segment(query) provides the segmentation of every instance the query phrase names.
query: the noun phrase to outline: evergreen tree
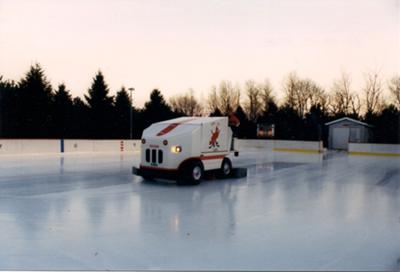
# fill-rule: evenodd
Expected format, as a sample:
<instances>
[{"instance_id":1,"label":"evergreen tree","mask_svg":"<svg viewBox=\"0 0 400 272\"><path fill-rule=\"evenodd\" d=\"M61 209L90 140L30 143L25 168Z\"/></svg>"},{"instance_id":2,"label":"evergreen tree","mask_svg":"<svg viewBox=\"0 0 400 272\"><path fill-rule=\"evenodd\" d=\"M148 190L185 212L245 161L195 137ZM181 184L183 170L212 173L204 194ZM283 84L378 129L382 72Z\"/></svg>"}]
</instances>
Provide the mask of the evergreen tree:
<instances>
[{"instance_id":1,"label":"evergreen tree","mask_svg":"<svg viewBox=\"0 0 400 272\"><path fill-rule=\"evenodd\" d=\"M247 117L242 107L239 105L236 110L235 112L235 116L239 119L241 124L244 122L248 121Z\"/></svg>"},{"instance_id":2,"label":"evergreen tree","mask_svg":"<svg viewBox=\"0 0 400 272\"><path fill-rule=\"evenodd\" d=\"M220 108L215 108L213 112L211 112L209 116L212 117L218 117L222 116L222 114L220 110L218 109Z\"/></svg>"},{"instance_id":3,"label":"evergreen tree","mask_svg":"<svg viewBox=\"0 0 400 272\"><path fill-rule=\"evenodd\" d=\"M373 138L374 142L381 143L400 143L400 111L392 104L388 106L386 106L380 113L367 115L369 124L373 125Z\"/></svg>"},{"instance_id":4,"label":"evergreen tree","mask_svg":"<svg viewBox=\"0 0 400 272\"><path fill-rule=\"evenodd\" d=\"M54 136L52 129L54 123L52 117L52 88L45 76L43 70L39 64L30 67L30 69L22 80L19 82L17 96L18 101L17 108L16 133L21 137L45 138Z\"/></svg>"},{"instance_id":5,"label":"evergreen tree","mask_svg":"<svg viewBox=\"0 0 400 272\"><path fill-rule=\"evenodd\" d=\"M82 139L90 138L91 136L88 129L89 125L89 109L87 105L85 104L83 100L78 97L77 97L73 99L72 105L71 128L71 138L84 138Z\"/></svg>"},{"instance_id":6,"label":"evergreen tree","mask_svg":"<svg viewBox=\"0 0 400 272\"><path fill-rule=\"evenodd\" d=\"M262 113L262 115L259 119L259 120L261 123L265 123L269 125L275 124L276 120L275 121L276 117L275 117L278 110L278 107L274 100L269 100L266 106L265 105L266 110Z\"/></svg>"},{"instance_id":7,"label":"evergreen tree","mask_svg":"<svg viewBox=\"0 0 400 272\"><path fill-rule=\"evenodd\" d=\"M314 107L313 105L308 113L307 113L304 121L305 137L304 139L307 140L317 141L322 140L327 144L327 137L323 137L323 129L324 125L327 121L327 116L326 112L323 111L320 105L314 105Z\"/></svg>"},{"instance_id":8,"label":"evergreen tree","mask_svg":"<svg viewBox=\"0 0 400 272\"><path fill-rule=\"evenodd\" d=\"M115 102L115 117L116 117L115 121L116 129L115 127L116 135L114 135L118 138L126 138L126 139L130 137L130 122L131 100L128 93L124 87L122 87L120 91L117 92Z\"/></svg>"},{"instance_id":9,"label":"evergreen tree","mask_svg":"<svg viewBox=\"0 0 400 272\"><path fill-rule=\"evenodd\" d=\"M15 117L17 113L15 112L17 103L16 92L16 86L13 81L3 80L3 76L0 76L0 137L16 137L17 135L15 131L15 127L16 121Z\"/></svg>"},{"instance_id":10,"label":"evergreen tree","mask_svg":"<svg viewBox=\"0 0 400 272\"><path fill-rule=\"evenodd\" d=\"M166 102L162 94L158 89L154 89L150 96L150 101L146 102L142 113L143 123L143 129L147 128L147 127L153 123L177 117L177 115L173 113L172 109L170 107Z\"/></svg>"},{"instance_id":11,"label":"evergreen tree","mask_svg":"<svg viewBox=\"0 0 400 272\"><path fill-rule=\"evenodd\" d=\"M235 133L238 138L255 138L256 134L256 125L252 124L248 119L242 107L239 105L236 110L234 114L239 119L240 123L239 127L236 129Z\"/></svg>"},{"instance_id":12,"label":"evergreen tree","mask_svg":"<svg viewBox=\"0 0 400 272\"><path fill-rule=\"evenodd\" d=\"M90 89L88 91L88 95L85 95L85 98L88 104L89 108L89 115L90 119L89 128L89 135L93 138L111 138L113 131L114 124L113 123L113 97L109 95L109 90L103 75L100 70L93 79L93 82Z\"/></svg>"},{"instance_id":13,"label":"evergreen tree","mask_svg":"<svg viewBox=\"0 0 400 272\"><path fill-rule=\"evenodd\" d=\"M144 115L143 109L140 109L134 113L133 116L133 138L136 139L140 139L142 135L143 130L146 128L147 122L143 121L147 118Z\"/></svg>"},{"instance_id":14,"label":"evergreen tree","mask_svg":"<svg viewBox=\"0 0 400 272\"><path fill-rule=\"evenodd\" d=\"M54 110L55 132L57 138L67 138L71 136L71 130L72 108L73 104L72 102L72 98L69 92L66 88L65 84L60 84L54 95Z\"/></svg>"},{"instance_id":15,"label":"evergreen tree","mask_svg":"<svg viewBox=\"0 0 400 272\"><path fill-rule=\"evenodd\" d=\"M302 119L299 115L297 110L288 105L283 105L285 106L280 107L276 114L275 133L275 138L279 139L298 140L302 140L305 134Z\"/></svg>"}]
</instances>

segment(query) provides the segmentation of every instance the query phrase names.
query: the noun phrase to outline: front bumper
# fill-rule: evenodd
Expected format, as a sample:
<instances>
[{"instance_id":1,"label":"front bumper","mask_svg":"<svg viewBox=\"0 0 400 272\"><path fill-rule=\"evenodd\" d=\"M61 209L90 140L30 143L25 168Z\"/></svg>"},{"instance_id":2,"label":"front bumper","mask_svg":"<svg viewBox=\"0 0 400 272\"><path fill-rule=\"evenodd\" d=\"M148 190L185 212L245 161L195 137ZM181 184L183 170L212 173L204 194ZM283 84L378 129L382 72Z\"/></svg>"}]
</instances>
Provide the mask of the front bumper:
<instances>
[{"instance_id":1,"label":"front bumper","mask_svg":"<svg viewBox=\"0 0 400 272\"><path fill-rule=\"evenodd\" d=\"M141 176L146 179L158 178L165 179L169 179L174 180L178 178L178 171L176 170L165 169L159 168L150 168L142 167L136 168L138 167L133 167L132 170L132 174L136 175Z\"/></svg>"}]
</instances>

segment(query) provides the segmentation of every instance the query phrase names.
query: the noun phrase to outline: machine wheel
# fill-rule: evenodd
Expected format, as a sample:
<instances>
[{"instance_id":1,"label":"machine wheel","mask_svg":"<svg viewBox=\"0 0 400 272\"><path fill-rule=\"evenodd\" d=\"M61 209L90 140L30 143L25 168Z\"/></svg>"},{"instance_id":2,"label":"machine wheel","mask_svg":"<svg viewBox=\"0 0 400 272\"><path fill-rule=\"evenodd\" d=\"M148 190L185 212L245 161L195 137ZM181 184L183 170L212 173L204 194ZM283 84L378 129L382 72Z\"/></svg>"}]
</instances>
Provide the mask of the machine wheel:
<instances>
[{"instance_id":1,"label":"machine wheel","mask_svg":"<svg viewBox=\"0 0 400 272\"><path fill-rule=\"evenodd\" d=\"M224 158L222 162L221 167L218 174L220 178L225 178L229 177L229 176L232 172L232 165L230 159L226 158Z\"/></svg>"},{"instance_id":2,"label":"machine wheel","mask_svg":"<svg viewBox=\"0 0 400 272\"><path fill-rule=\"evenodd\" d=\"M180 172L181 173L181 177L179 177L177 181L178 185L198 185L201 181L202 176L203 178L203 173L204 171L202 163L199 161L192 161L182 166L182 168Z\"/></svg>"}]
</instances>

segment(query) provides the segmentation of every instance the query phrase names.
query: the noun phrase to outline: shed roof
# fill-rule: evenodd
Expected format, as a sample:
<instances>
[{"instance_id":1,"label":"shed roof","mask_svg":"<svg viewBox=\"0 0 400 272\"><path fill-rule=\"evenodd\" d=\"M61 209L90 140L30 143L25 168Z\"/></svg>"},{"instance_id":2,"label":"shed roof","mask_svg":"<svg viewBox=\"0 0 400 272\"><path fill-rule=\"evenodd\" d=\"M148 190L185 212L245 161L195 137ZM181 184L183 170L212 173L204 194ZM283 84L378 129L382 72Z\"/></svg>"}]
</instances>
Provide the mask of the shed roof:
<instances>
[{"instance_id":1,"label":"shed roof","mask_svg":"<svg viewBox=\"0 0 400 272\"><path fill-rule=\"evenodd\" d=\"M348 117L342 117L344 118L337 119L327 123L325 123L325 125L329 125L327 126L334 124L344 121L347 121L355 123L361 125L368 127L372 127L372 126L366 123L362 122L358 120L353 119Z\"/></svg>"}]
</instances>

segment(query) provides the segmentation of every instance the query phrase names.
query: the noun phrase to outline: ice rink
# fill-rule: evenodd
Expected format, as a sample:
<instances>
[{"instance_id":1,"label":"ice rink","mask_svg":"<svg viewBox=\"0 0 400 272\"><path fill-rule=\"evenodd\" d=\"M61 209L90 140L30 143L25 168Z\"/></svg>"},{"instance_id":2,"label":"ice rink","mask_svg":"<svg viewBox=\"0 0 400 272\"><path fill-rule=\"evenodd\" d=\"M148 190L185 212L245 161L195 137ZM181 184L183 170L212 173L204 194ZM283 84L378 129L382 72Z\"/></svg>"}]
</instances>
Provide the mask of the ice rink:
<instances>
[{"instance_id":1,"label":"ice rink","mask_svg":"<svg viewBox=\"0 0 400 272\"><path fill-rule=\"evenodd\" d=\"M400 158L349 156L345 153L307 154L250 151L242 153L237 163L248 168L248 176L242 179L208 180L197 186L178 187L173 183L143 181L140 177L131 175L131 167L138 164L139 153L124 154L92 154L0 156L0 270L49 269L138 269L293 270L398 270L400 261Z\"/></svg>"}]
</instances>

